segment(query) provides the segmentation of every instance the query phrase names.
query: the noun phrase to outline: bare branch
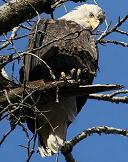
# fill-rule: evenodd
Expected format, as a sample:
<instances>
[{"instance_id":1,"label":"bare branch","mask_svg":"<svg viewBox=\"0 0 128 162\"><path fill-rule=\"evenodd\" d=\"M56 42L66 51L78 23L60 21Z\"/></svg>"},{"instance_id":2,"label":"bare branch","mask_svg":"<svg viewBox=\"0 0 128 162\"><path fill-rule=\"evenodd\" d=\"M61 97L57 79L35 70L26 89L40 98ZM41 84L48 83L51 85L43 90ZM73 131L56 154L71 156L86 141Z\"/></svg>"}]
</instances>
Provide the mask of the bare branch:
<instances>
[{"instance_id":1,"label":"bare branch","mask_svg":"<svg viewBox=\"0 0 128 162\"><path fill-rule=\"evenodd\" d=\"M67 162L77 162L74 158L71 152L70 153L66 153L62 151L63 156L64 154L65 160Z\"/></svg>"},{"instance_id":2,"label":"bare branch","mask_svg":"<svg viewBox=\"0 0 128 162\"><path fill-rule=\"evenodd\" d=\"M128 15L125 16L125 17L121 19L119 17L118 23L114 25L111 29L107 28L108 29L104 31L106 32L103 32L97 40L97 41L99 44L101 39L102 40L107 36L116 31L118 28L119 27L128 19Z\"/></svg>"},{"instance_id":3,"label":"bare branch","mask_svg":"<svg viewBox=\"0 0 128 162\"><path fill-rule=\"evenodd\" d=\"M98 127L93 127L86 130L74 137L72 140L65 142L64 146L62 147L62 151L63 155L69 154L72 150L74 146L84 139L85 139L90 136L96 133L97 134L99 135L104 134L108 135L109 134L119 135L123 136L128 137L128 130L121 129L105 126L96 126Z\"/></svg>"},{"instance_id":4,"label":"bare branch","mask_svg":"<svg viewBox=\"0 0 128 162\"><path fill-rule=\"evenodd\" d=\"M6 139L11 133L14 129L11 129L5 134L4 135L0 142L0 147Z\"/></svg>"},{"instance_id":5,"label":"bare branch","mask_svg":"<svg viewBox=\"0 0 128 162\"><path fill-rule=\"evenodd\" d=\"M119 97L115 97L110 94L90 94L89 97L91 99L93 99L105 101L109 101L113 103L128 103L128 96Z\"/></svg>"},{"instance_id":6,"label":"bare branch","mask_svg":"<svg viewBox=\"0 0 128 162\"><path fill-rule=\"evenodd\" d=\"M37 16L37 13L35 12L36 10L39 14L43 12L49 13L53 12L54 9L61 4L69 0L36 0L37 1L33 0L12 0L8 3L5 3L4 5L0 7L0 35L9 31L23 22L36 16ZM81 2L86 0L71 0L75 2L81 1Z\"/></svg>"},{"instance_id":7,"label":"bare branch","mask_svg":"<svg viewBox=\"0 0 128 162\"><path fill-rule=\"evenodd\" d=\"M0 141L0 147L6 139L11 133L14 129L16 127L12 127L11 129L10 127L10 131L9 129L6 134L4 134L2 139ZM18 119L16 123L15 124L16 126L19 121Z\"/></svg>"},{"instance_id":8,"label":"bare branch","mask_svg":"<svg viewBox=\"0 0 128 162\"><path fill-rule=\"evenodd\" d=\"M32 91L35 97L41 95L42 98L46 97L47 100L55 100L56 96L56 92L57 86L59 89L59 99L60 99L66 95L66 96L79 95L84 95L88 94L101 92L106 91L123 88L123 86L115 84L106 84L108 85L104 84L86 85L79 85L79 83L73 80L68 80L68 82L62 81L58 81L47 83L49 82L45 83L41 80L37 80L39 81L29 82L29 83L26 87L28 92ZM20 98L18 96L23 94L24 90L24 85L23 87L15 88L8 91L8 96L10 100L14 102L15 101ZM7 99L5 95L1 95L0 100L0 105L7 105Z\"/></svg>"},{"instance_id":9,"label":"bare branch","mask_svg":"<svg viewBox=\"0 0 128 162\"><path fill-rule=\"evenodd\" d=\"M34 151L36 143L37 134L35 134L34 137L33 145L28 155L28 157L26 161L27 162L29 162L31 158L34 153ZM27 148L30 149L30 146Z\"/></svg>"},{"instance_id":10,"label":"bare branch","mask_svg":"<svg viewBox=\"0 0 128 162\"><path fill-rule=\"evenodd\" d=\"M128 47L128 43L124 42L122 42L114 40L106 40L103 39L99 40L99 43L104 44L110 43L111 44L120 45L124 47Z\"/></svg>"},{"instance_id":11,"label":"bare branch","mask_svg":"<svg viewBox=\"0 0 128 162\"><path fill-rule=\"evenodd\" d=\"M122 31L124 30L116 29L116 33L117 32L121 34L125 34L124 35L128 36L128 32Z\"/></svg>"},{"instance_id":12,"label":"bare branch","mask_svg":"<svg viewBox=\"0 0 128 162\"><path fill-rule=\"evenodd\" d=\"M9 42L12 42L17 35L17 31L19 30L20 26L13 28L12 33L9 39L4 42L0 47L0 50L4 49L6 47L11 43Z\"/></svg>"},{"instance_id":13,"label":"bare branch","mask_svg":"<svg viewBox=\"0 0 128 162\"><path fill-rule=\"evenodd\" d=\"M119 94L128 94L128 90L118 90L116 91L111 93L110 96L111 97L113 97Z\"/></svg>"}]
</instances>

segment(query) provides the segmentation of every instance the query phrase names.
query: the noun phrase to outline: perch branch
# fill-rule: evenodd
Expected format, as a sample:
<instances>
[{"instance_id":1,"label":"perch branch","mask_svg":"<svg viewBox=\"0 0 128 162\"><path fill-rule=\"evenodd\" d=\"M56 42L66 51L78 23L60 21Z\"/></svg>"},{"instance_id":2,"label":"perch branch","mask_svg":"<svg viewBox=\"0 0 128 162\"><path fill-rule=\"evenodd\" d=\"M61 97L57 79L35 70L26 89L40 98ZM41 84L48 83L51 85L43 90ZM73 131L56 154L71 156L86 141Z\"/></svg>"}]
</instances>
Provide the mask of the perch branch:
<instances>
[{"instance_id":1,"label":"perch branch","mask_svg":"<svg viewBox=\"0 0 128 162\"><path fill-rule=\"evenodd\" d=\"M37 81L29 82L26 88L26 89L28 92L33 91L34 95L39 97L40 94L42 96L40 97L45 97L49 100L55 100L56 96L56 91L58 87L59 89L59 97L61 100L61 97L65 96L80 95L84 95L94 93L102 92L112 90L119 89L123 88L123 86L115 84L104 84L86 85L79 85L78 82L77 82L73 80L69 80L68 82L62 81L49 82L45 83L41 80L39 80ZM19 96L23 94L24 90L24 87L16 87L18 88L13 88L8 91L8 98L9 98L11 102L13 102L21 98ZM6 96L2 93L0 96L0 105L8 106L7 105L7 100Z\"/></svg>"}]
</instances>

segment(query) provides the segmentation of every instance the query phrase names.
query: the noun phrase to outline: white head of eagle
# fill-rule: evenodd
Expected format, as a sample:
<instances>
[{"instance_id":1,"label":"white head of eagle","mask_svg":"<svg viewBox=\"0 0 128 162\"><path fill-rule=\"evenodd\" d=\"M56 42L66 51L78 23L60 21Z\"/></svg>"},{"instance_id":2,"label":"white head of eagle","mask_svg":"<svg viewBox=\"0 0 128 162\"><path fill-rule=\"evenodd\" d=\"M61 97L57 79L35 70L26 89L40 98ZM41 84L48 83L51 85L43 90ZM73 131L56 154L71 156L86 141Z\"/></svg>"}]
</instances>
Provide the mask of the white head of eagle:
<instances>
[{"instance_id":1,"label":"white head of eagle","mask_svg":"<svg viewBox=\"0 0 128 162\"><path fill-rule=\"evenodd\" d=\"M85 28L91 31L93 31L103 22L105 18L105 14L103 10L97 5L91 4L85 4L80 6L79 6L74 9L70 12L66 14L60 18L58 19L64 19L68 21L73 21Z\"/></svg>"}]
</instances>

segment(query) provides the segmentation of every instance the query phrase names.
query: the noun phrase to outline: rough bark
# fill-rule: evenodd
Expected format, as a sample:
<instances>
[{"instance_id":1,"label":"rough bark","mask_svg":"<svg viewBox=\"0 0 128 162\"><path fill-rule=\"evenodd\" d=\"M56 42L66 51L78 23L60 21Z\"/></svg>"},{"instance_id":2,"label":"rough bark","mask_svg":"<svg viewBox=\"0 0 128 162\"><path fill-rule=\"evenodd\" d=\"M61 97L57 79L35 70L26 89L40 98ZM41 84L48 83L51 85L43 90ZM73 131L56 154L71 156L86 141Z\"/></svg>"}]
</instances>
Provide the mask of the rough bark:
<instances>
[{"instance_id":1,"label":"rough bark","mask_svg":"<svg viewBox=\"0 0 128 162\"><path fill-rule=\"evenodd\" d=\"M88 94L96 93L101 92L112 90L119 89L123 88L123 86L115 84L109 84L111 85L104 84L86 85L80 85L76 82L72 80L70 80L67 82L63 81L59 81L53 82L45 83L41 80L39 80L37 81L29 82L25 89L23 88L25 87L20 87L12 89L11 89L5 93L4 92L0 94L0 105L7 106L8 104L8 99L12 102L14 103L21 98L19 97L21 96L26 92L27 92L32 95L34 95L34 98L38 98L40 96L44 102L49 102L49 100L56 100L58 94L59 100L65 96L71 96L76 95L76 94L80 96ZM57 88L59 89L57 94Z\"/></svg>"},{"instance_id":2,"label":"rough bark","mask_svg":"<svg viewBox=\"0 0 128 162\"><path fill-rule=\"evenodd\" d=\"M9 31L13 28L17 26L21 23L38 15L37 13L39 13L39 14L43 12L50 13L60 4L63 3L69 0L13 0L8 3L7 3L0 7L0 35ZM78 2L78 0L74 0L74 2Z\"/></svg>"},{"instance_id":3,"label":"rough bark","mask_svg":"<svg viewBox=\"0 0 128 162\"><path fill-rule=\"evenodd\" d=\"M7 3L0 7L0 34L4 33L2 32L7 32L12 29L12 28L29 19L37 15L36 11L38 11L40 13L46 11L46 8L48 8L47 12L48 11L50 11L50 6L51 6L50 2L52 1L42 0L14 0Z\"/></svg>"}]
</instances>

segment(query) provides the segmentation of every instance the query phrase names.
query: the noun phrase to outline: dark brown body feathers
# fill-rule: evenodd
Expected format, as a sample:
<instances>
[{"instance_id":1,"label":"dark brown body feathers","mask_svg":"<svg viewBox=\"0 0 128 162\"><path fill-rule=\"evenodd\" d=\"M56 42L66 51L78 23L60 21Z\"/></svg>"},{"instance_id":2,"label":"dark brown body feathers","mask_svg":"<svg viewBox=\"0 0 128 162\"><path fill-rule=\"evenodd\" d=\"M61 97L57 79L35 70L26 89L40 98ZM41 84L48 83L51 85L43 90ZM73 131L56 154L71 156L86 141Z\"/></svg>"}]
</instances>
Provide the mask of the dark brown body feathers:
<instances>
[{"instance_id":1,"label":"dark brown body feathers","mask_svg":"<svg viewBox=\"0 0 128 162\"><path fill-rule=\"evenodd\" d=\"M65 74L70 76L70 72L73 68L77 69L81 69L82 72L80 76L81 83L88 84L92 84L93 79L96 73L98 66L98 54L95 43L95 39L91 32L85 29L79 25L75 23L70 21L60 20L41 20L35 24L32 30L30 35L28 48L27 50L30 54L24 57L25 71L23 71L23 67L20 72L20 78L21 82L26 81L32 81L42 79L45 81L53 81L53 78L50 72L50 68L55 76L54 79L59 80L61 76L61 72L65 72ZM84 105L87 99L88 95L83 96L75 96L76 98L77 114ZM35 121L31 118L27 118L27 123L30 130L34 133L35 131ZM43 141L44 135L41 135L41 131L38 132L40 144L43 146L44 150L46 149L46 140ZM29 116L34 117L34 111L27 109ZM39 127L42 125L37 116L37 129L39 122ZM73 121L68 120L66 125L68 125ZM49 128L48 124L46 124L45 129ZM31 53L37 56L37 57L33 56ZM48 138L48 134L46 136L45 138ZM45 133L48 133L44 130ZM42 60L38 59L41 58ZM39 107L39 102L38 105Z\"/></svg>"}]
</instances>

